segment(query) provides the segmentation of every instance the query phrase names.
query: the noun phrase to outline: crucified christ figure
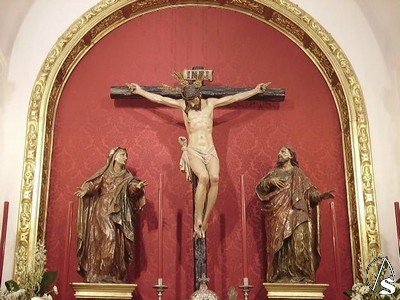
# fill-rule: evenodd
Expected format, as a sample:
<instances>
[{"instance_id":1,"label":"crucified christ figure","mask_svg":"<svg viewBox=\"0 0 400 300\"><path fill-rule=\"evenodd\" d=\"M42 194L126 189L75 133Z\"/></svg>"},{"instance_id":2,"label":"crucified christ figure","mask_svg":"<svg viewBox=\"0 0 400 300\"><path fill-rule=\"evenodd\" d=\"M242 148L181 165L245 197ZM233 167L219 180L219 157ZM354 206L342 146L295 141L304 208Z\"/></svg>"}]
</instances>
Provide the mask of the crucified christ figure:
<instances>
[{"instance_id":1,"label":"crucified christ figure","mask_svg":"<svg viewBox=\"0 0 400 300\"><path fill-rule=\"evenodd\" d=\"M178 100L152 93L144 90L138 84L132 83L127 85L132 93L137 94L153 102L182 110L184 123L188 134L188 143L183 147L188 166L198 179L198 183L195 194L194 238L204 238L207 229L209 217L217 199L220 166L218 156L213 141L212 133L213 125L213 114L214 108L223 106L242 101L265 91L270 83L260 83L253 89L220 98L213 98L203 99L201 92L201 84L197 84L192 81L183 86L181 90L182 98Z\"/></svg>"}]
</instances>

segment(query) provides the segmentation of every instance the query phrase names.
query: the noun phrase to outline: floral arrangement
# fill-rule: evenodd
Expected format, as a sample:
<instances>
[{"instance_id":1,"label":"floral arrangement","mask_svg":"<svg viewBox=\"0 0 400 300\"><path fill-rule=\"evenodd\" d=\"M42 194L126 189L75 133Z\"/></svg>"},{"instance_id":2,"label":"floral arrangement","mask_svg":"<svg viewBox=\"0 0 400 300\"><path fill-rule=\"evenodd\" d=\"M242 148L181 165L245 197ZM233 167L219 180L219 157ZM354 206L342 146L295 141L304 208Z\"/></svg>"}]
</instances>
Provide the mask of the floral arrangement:
<instances>
[{"instance_id":1,"label":"floral arrangement","mask_svg":"<svg viewBox=\"0 0 400 300\"><path fill-rule=\"evenodd\" d=\"M47 271L45 267L47 259L46 256L46 250L43 242L38 242L35 248L33 267L20 277L18 283L12 279L4 283L8 291L0 290L0 300L13 300L48 299L53 299L53 295L57 295L58 291L55 285L51 290L50 288L57 276L57 272Z\"/></svg>"},{"instance_id":2,"label":"floral arrangement","mask_svg":"<svg viewBox=\"0 0 400 300\"><path fill-rule=\"evenodd\" d=\"M363 283L357 283L353 285L351 290L345 292L345 296L346 295L352 300L396 300L400 299L400 279L393 284L395 287L395 291L393 294L389 295L380 295L371 291L369 286Z\"/></svg>"}]
</instances>

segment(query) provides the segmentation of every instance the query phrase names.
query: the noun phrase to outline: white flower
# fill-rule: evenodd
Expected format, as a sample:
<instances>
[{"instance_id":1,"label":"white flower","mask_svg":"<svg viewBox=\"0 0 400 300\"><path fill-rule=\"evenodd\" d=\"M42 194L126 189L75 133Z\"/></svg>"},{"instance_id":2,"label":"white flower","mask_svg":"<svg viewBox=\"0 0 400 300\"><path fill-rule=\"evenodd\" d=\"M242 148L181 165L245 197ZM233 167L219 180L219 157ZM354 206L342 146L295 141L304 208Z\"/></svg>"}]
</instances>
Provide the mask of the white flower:
<instances>
[{"instance_id":1,"label":"white flower","mask_svg":"<svg viewBox=\"0 0 400 300\"><path fill-rule=\"evenodd\" d=\"M47 295L47 294L41 297L37 297L37 296L30 299L33 300L51 300L53 299L51 295Z\"/></svg>"},{"instance_id":2,"label":"white flower","mask_svg":"<svg viewBox=\"0 0 400 300\"><path fill-rule=\"evenodd\" d=\"M363 297L361 295L357 294L355 296L350 299L355 300L363 300Z\"/></svg>"},{"instance_id":3,"label":"white flower","mask_svg":"<svg viewBox=\"0 0 400 300\"><path fill-rule=\"evenodd\" d=\"M356 292L357 293L359 293L360 287L361 289L364 285L361 283L356 283L352 286L352 290Z\"/></svg>"},{"instance_id":4,"label":"white flower","mask_svg":"<svg viewBox=\"0 0 400 300\"><path fill-rule=\"evenodd\" d=\"M0 299L12 300L16 300L21 299L20 297L24 295L26 291L23 289L21 289L17 291L13 292L5 291L1 289L0 290Z\"/></svg>"},{"instance_id":5,"label":"white flower","mask_svg":"<svg viewBox=\"0 0 400 300\"><path fill-rule=\"evenodd\" d=\"M363 285L363 286L359 288L359 293L362 295L364 295L368 294L370 290L368 286Z\"/></svg>"}]
</instances>

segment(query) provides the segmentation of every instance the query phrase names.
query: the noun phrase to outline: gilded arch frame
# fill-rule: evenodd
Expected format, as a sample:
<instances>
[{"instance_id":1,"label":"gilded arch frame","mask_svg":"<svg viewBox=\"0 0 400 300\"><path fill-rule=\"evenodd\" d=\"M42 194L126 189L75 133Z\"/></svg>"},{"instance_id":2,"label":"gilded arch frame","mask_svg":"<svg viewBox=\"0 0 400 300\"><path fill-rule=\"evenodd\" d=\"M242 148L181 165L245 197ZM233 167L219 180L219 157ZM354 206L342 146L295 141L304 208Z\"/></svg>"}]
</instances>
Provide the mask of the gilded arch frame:
<instances>
[{"instance_id":1,"label":"gilded arch frame","mask_svg":"<svg viewBox=\"0 0 400 300\"><path fill-rule=\"evenodd\" d=\"M332 93L339 115L341 125L348 205L353 272L355 281L361 281L366 265L380 254L380 242L375 193L368 121L362 90L352 67L343 51L328 32L315 20L296 5L287 0L179 0L175 1L163 0L103 0L83 15L68 28L53 47L44 62L35 82L29 103L23 169L23 177L20 198L14 272L16 278L30 268L36 242L44 239L46 230L47 210L52 149L55 117L58 102L65 83L74 68L89 49L112 30L135 17L162 9L183 6L207 6L234 10L255 18L275 28L293 41L308 55L325 79Z\"/></svg>"}]
</instances>

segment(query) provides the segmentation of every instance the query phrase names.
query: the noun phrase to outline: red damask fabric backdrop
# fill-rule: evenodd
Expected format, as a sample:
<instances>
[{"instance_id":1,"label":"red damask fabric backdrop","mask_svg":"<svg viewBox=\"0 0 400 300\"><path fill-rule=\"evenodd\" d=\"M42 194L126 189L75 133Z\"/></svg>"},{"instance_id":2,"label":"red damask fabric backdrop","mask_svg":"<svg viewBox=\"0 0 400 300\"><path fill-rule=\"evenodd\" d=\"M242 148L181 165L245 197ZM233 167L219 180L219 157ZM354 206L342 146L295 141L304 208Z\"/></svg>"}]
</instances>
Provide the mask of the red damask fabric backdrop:
<instances>
[{"instance_id":1,"label":"red damask fabric backdrop","mask_svg":"<svg viewBox=\"0 0 400 300\"><path fill-rule=\"evenodd\" d=\"M300 166L321 190L334 189L336 193L335 205L336 215L332 215L329 202L322 203L322 261L317 275L318 283L330 283L326 299L340 299L344 290L350 289L352 282L351 260L341 133L336 107L329 89L320 73L304 52L286 37L269 26L244 14L222 9L202 7L181 7L158 11L134 19L108 34L86 54L71 75L64 89L57 109L52 167L47 229L48 269L59 271L58 286L66 286L65 282L80 282L81 278L76 272L76 213L78 200L72 193L92 174L105 164L109 149L118 146L127 147L129 155L128 167L148 183L147 192L148 202L137 223L136 259L129 273L129 282L138 284L135 299L155 299L156 293L153 287L157 279L157 245L158 229L157 192L160 173L164 175L164 280L168 287L164 295L165 300L187 299L193 291L193 266L192 213L191 186L180 171L178 165L181 153L178 136L186 134L180 111L155 105L143 100L110 100L109 93L111 86L134 82L144 85L177 84L170 75L173 71L200 65L214 70L215 80L208 85L245 87L271 81L271 87L282 87L286 89L286 100L280 104L249 101L216 110L214 116L214 139L221 165L219 198L213 212L207 238L209 287L226 300L229 287L238 288L242 283L242 253L240 175L244 175L247 206L247 233L250 283L254 286L250 295L250 299L264 299L266 294L262 285L265 278L265 247L264 218L261 204L253 190L261 177L276 164L278 149L283 145L291 145L297 150ZM64 265L67 248L65 236L68 231L67 208L71 200L74 204L72 223L72 242L69 248L71 255ZM336 262L333 244L332 220L334 216L338 223ZM62 290L62 299L73 299L73 290L68 285L68 291Z\"/></svg>"}]
</instances>

